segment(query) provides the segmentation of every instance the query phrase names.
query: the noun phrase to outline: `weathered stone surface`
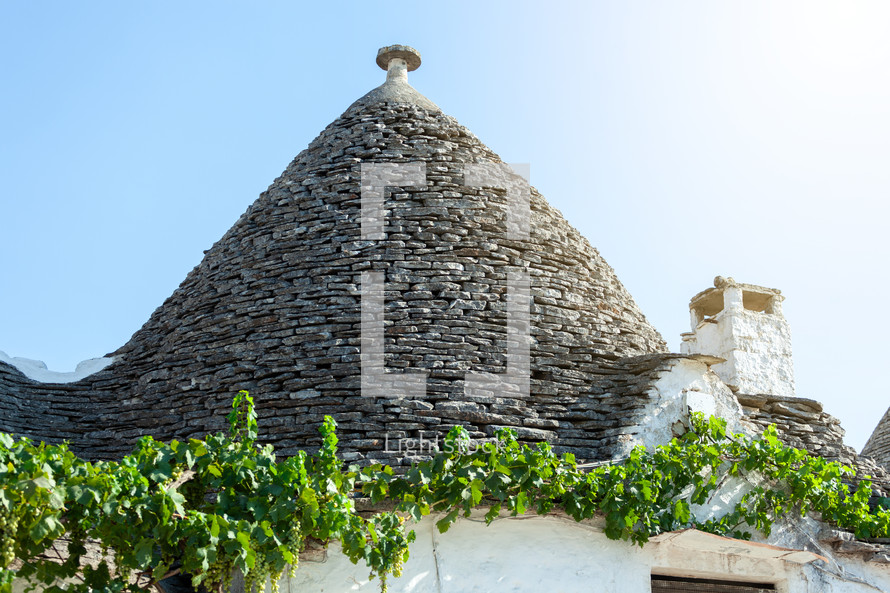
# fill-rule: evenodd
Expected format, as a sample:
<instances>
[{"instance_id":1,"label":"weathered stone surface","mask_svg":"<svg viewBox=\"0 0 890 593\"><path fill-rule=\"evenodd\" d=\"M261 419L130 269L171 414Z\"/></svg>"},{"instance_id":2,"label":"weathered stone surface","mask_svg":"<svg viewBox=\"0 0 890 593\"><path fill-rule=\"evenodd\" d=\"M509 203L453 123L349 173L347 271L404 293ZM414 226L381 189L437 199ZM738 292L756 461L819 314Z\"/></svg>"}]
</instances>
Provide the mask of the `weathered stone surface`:
<instances>
[{"instance_id":1,"label":"weathered stone surface","mask_svg":"<svg viewBox=\"0 0 890 593\"><path fill-rule=\"evenodd\" d=\"M783 441L789 445L804 449L827 458L851 465L856 457L855 451L843 443L844 430L838 419L824 412L819 402L802 398L760 394L752 395L737 393L736 396L750 421L763 429L770 424L775 424Z\"/></svg>"}]
</instances>

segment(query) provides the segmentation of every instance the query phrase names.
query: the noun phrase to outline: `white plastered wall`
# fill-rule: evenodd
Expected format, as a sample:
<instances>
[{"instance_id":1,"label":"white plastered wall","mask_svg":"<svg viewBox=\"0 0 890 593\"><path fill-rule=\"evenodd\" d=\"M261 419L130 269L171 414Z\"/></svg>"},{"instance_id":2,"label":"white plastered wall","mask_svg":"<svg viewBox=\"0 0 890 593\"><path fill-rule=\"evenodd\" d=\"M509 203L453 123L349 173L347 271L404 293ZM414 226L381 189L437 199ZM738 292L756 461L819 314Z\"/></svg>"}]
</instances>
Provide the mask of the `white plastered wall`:
<instances>
[{"instance_id":1,"label":"white plastered wall","mask_svg":"<svg viewBox=\"0 0 890 593\"><path fill-rule=\"evenodd\" d=\"M577 523L565 517L528 515L514 518L502 518L487 527L479 514L470 519L461 519L444 534L438 534L434 518L427 518L415 526L417 540L411 547L411 556L400 578L389 580L390 593L492 593L496 592L537 593L649 593L652 573L772 583L783 593L859 593L890 590L890 571L882 565L858 563L857 571L844 576L827 571L821 560L808 564L786 560L795 554L779 550L765 552L751 543L737 542L698 533L688 538L683 534L668 534L641 547L625 541L610 540L603 534L601 522L596 520ZM281 586L282 593L294 593L306 591L332 593L379 590L379 581L369 581L367 567L353 565L333 545L323 562L302 562L294 579L285 579Z\"/></svg>"},{"instance_id":2,"label":"white plastered wall","mask_svg":"<svg viewBox=\"0 0 890 593\"><path fill-rule=\"evenodd\" d=\"M629 452L632 447L641 444L648 448L667 443L674 437L686 431L688 410L700 412L707 416L717 416L727 420L728 429L734 432L744 432L752 429L743 420L743 412L733 393L709 367L706 362L692 358L681 358L671 362L669 368L649 387L650 403L644 411L644 416L631 438L625 440L622 444L623 454Z\"/></svg>"}]
</instances>

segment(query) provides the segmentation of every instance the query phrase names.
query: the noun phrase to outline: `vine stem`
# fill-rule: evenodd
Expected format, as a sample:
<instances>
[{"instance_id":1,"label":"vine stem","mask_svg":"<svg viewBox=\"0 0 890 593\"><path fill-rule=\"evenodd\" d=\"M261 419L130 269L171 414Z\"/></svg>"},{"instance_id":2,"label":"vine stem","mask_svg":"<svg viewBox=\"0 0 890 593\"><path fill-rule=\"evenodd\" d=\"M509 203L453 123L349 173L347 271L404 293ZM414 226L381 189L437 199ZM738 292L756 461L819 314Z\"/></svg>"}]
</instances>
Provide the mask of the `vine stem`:
<instances>
[{"instance_id":1,"label":"vine stem","mask_svg":"<svg viewBox=\"0 0 890 593\"><path fill-rule=\"evenodd\" d=\"M165 593L164 589L160 586L160 582L175 575L180 574L182 568L177 568L169 571L164 575L160 578L150 583L150 587L154 589L158 593ZM144 572L140 573L140 576L145 576L151 574L149 570Z\"/></svg>"},{"instance_id":2,"label":"vine stem","mask_svg":"<svg viewBox=\"0 0 890 593\"><path fill-rule=\"evenodd\" d=\"M166 487L166 491L169 492L173 490L178 488L190 480L196 475L195 471L190 469L183 472L180 477L173 481Z\"/></svg>"}]
</instances>

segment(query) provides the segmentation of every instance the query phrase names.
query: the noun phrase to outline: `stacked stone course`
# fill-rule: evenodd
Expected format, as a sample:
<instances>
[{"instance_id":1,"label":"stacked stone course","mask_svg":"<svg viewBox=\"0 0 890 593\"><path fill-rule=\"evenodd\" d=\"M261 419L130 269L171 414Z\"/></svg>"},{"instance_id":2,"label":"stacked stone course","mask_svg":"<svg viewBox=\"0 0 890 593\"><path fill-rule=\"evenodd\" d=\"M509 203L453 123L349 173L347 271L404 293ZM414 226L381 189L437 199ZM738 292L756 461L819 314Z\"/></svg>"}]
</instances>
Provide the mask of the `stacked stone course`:
<instances>
[{"instance_id":1,"label":"stacked stone course","mask_svg":"<svg viewBox=\"0 0 890 593\"><path fill-rule=\"evenodd\" d=\"M838 419L824 412L822 404L817 401L799 397L768 395L753 395L736 393L736 396L749 420L762 429L771 424L775 424L783 442L789 445L806 450L815 455L846 464L852 464L856 456L855 450L845 445L843 439L845 432Z\"/></svg>"}]
</instances>

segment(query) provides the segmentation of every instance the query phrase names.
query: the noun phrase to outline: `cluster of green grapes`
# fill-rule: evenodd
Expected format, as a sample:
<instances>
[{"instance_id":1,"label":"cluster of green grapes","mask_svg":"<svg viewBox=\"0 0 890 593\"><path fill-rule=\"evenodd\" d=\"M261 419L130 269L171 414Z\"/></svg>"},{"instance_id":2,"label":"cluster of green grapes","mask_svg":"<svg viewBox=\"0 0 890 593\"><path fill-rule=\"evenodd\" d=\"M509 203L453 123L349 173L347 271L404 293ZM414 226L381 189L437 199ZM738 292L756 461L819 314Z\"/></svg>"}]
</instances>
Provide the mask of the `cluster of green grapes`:
<instances>
[{"instance_id":1,"label":"cluster of green grapes","mask_svg":"<svg viewBox=\"0 0 890 593\"><path fill-rule=\"evenodd\" d=\"M293 556L293 561L289 568L289 577L295 578L299 558L299 554L303 547L304 541L300 523L294 521L284 538L284 545Z\"/></svg>"},{"instance_id":2,"label":"cluster of green grapes","mask_svg":"<svg viewBox=\"0 0 890 593\"><path fill-rule=\"evenodd\" d=\"M281 576L280 571L276 576L273 572L266 556L259 550L254 549L255 555L255 564L245 576L245 593L263 593L265 589L265 583L267 579L271 579L272 593L278 593L278 582Z\"/></svg>"},{"instance_id":3,"label":"cluster of green grapes","mask_svg":"<svg viewBox=\"0 0 890 593\"><path fill-rule=\"evenodd\" d=\"M205 577L203 584L207 591L220 591L227 592L231 590L232 580L232 567L230 562L216 562L209 567L205 573Z\"/></svg>"},{"instance_id":4,"label":"cluster of green grapes","mask_svg":"<svg viewBox=\"0 0 890 593\"><path fill-rule=\"evenodd\" d=\"M397 577L401 575L403 568L404 560L402 555L400 553L394 561L391 573L380 574L380 589L381 593L388 593L388 580L389 576Z\"/></svg>"},{"instance_id":5,"label":"cluster of green grapes","mask_svg":"<svg viewBox=\"0 0 890 593\"><path fill-rule=\"evenodd\" d=\"M254 549L256 559L254 566L245 577L245 591L249 593L263 593L265 589L265 582L269 578L271 593L279 593L280 582L284 571L274 569L262 550ZM299 522L293 522L288 530L283 536L282 545L292 554L294 559L289 568L289 575L292 579L295 576L299 554L303 546L303 537Z\"/></svg>"},{"instance_id":6,"label":"cluster of green grapes","mask_svg":"<svg viewBox=\"0 0 890 593\"><path fill-rule=\"evenodd\" d=\"M15 538L18 527L19 520L19 516L11 511L0 505L0 555L0 568L7 568L11 565L15 558Z\"/></svg>"},{"instance_id":7,"label":"cluster of green grapes","mask_svg":"<svg viewBox=\"0 0 890 593\"><path fill-rule=\"evenodd\" d=\"M404 564L404 556L400 553L394 561L393 568L391 574L396 577L401 576L403 570Z\"/></svg>"},{"instance_id":8,"label":"cluster of green grapes","mask_svg":"<svg viewBox=\"0 0 890 593\"><path fill-rule=\"evenodd\" d=\"M392 567L390 571L386 573L379 574L381 585L380 589L381 593L387 593L388 589L388 579L390 576L397 577L401 576L403 570L405 557L404 553L396 551L396 554L392 560ZM399 516L398 521L400 526L404 525L407 517Z\"/></svg>"}]
</instances>

